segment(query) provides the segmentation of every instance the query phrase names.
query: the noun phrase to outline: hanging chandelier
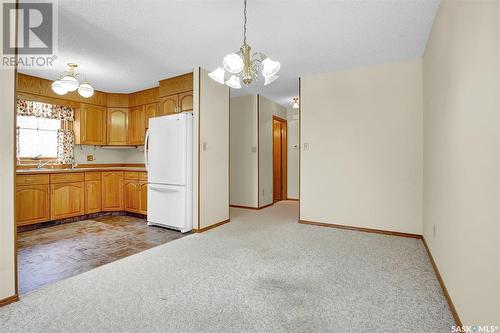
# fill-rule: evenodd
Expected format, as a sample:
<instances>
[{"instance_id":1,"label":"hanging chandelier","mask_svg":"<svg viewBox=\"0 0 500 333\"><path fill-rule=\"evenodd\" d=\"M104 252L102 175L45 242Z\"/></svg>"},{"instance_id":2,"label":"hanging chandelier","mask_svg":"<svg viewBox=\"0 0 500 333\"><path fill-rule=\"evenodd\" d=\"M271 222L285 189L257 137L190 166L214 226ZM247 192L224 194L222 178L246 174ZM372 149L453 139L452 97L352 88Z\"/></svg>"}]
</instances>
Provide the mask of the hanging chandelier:
<instances>
[{"instance_id":1,"label":"hanging chandelier","mask_svg":"<svg viewBox=\"0 0 500 333\"><path fill-rule=\"evenodd\" d=\"M61 74L59 79L52 83L52 89L55 93L59 95L63 95L69 92L77 91L82 97L87 98L91 97L94 93L94 88L86 80L80 85L76 77L80 74L75 72L78 65L74 63L68 63L69 70Z\"/></svg>"},{"instance_id":2,"label":"hanging chandelier","mask_svg":"<svg viewBox=\"0 0 500 333\"><path fill-rule=\"evenodd\" d=\"M239 89L242 87L241 83L248 86L259 79L259 71L264 79L264 86L273 82L280 76L276 75L280 68L280 63L272 60L262 53L258 52L251 54L251 48L247 43L246 37L247 25L247 0L244 0L244 17L243 44L238 52L226 55L223 60L223 68L219 67L208 75L213 79L220 83L235 89Z\"/></svg>"}]
</instances>

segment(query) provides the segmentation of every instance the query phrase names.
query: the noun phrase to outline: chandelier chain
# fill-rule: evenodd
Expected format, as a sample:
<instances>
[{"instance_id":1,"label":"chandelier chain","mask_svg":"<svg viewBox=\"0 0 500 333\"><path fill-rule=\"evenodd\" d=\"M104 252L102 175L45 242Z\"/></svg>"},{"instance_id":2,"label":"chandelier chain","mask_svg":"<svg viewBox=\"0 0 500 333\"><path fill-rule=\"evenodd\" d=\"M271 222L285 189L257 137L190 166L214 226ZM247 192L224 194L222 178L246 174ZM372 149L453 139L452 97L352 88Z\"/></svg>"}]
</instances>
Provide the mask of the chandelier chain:
<instances>
[{"instance_id":1,"label":"chandelier chain","mask_svg":"<svg viewBox=\"0 0 500 333\"><path fill-rule=\"evenodd\" d=\"M244 45L246 44L246 40L247 24L247 0L244 0L244 41L243 39Z\"/></svg>"}]
</instances>

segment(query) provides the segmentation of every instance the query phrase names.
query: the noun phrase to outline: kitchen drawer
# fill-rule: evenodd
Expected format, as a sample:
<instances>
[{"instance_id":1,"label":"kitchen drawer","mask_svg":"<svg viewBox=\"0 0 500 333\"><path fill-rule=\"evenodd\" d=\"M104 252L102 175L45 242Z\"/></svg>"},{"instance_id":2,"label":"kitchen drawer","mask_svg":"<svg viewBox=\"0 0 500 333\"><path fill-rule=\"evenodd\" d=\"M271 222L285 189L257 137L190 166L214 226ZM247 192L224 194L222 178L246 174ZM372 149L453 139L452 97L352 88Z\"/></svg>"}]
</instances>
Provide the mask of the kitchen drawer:
<instances>
[{"instance_id":1,"label":"kitchen drawer","mask_svg":"<svg viewBox=\"0 0 500 333\"><path fill-rule=\"evenodd\" d=\"M50 177L50 183L53 184L64 183L79 182L83 182L85 178L84 173L61 173L57 174L51 174Z\"/></svg>"},{"instance_id":2,"label":"kitchen drawer","mask_svg":"<svg viewBox=\"0 0 500 333\"><path fill-rule=\"evenodd\" d=\"M139 178L139 174L138 172L126 171L124 173L124 179L129 180L138 180Z\"/></svg>"},{"instance_id":3,"label":"kitchen drawer","mask_svg":"<svg viewBox=\"0 0 500 333\"><path fill-rule=\"evenodd\" d=\"M47 174L42 174L40 175L16 175L16 185L38 185L49 184L49 175Z\"/></svg>"},{"instance_id":4,"label":"kitchen drawer","mask_svg":"<svg viewBox=\"0 0 500 333\"><path fill-rule=\"evenodd\" d=\"M90 181L101 180L101 172L85 172L85 181Z\"/></svg>"},{"instance_id":5,"label":"kitchen drawer","mask_svg":"<svg viewBox=\"0 0 500 333\"><path fill-rule=\"evenodd\" d=\"M139 180L143 181L147 181L148 179L148 177L147 172L140 172L139 175Z\"/></svg>"}]
</instances>

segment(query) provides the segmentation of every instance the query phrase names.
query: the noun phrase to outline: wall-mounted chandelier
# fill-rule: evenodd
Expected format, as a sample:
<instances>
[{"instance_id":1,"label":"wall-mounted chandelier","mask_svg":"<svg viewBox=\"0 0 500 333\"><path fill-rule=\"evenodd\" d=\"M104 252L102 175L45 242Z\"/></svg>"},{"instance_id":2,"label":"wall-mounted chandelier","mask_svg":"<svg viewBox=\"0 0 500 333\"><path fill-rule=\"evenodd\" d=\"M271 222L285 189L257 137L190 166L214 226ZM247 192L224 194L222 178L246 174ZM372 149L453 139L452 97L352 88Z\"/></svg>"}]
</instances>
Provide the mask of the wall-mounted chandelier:
<instances>
[{"instance_id":1,"label":"wall-mounted chandelier","mask_svg":"<svg viewBox=\"0 0 500 333\"><path fill-rule=\"evenodd\" d=\"M78 92L82 97L87 98L91 97L94 93L94 88L85 80L81 85L76 77L80 74L75 72L78 65L74 63L68 63L69 68L68 71L61 74L59 79L52 83L52 89L56 94L61 95L78 90Z\"/></svg>"},{"instance_id":2,"label":"wall-mounted chandelier","mask_svg":"<svg viewBox=\"0 0 500 333\"><path fill-rule=\"evenodd\" d=\"M272 60L262 53L258 52L251 55L251 48L247 43L246 37L247 25L247 0L244 0L244 21L243 44L238 52L226 55L223 60L223 68L219 67L208 75L220 84L225 84L234 89L241 89L241 83L247 86L258 80L260 71L264 79L264 86L273 82L280 76L276 75L280 68L280 63Z\"/></svg>"}]
</instances>

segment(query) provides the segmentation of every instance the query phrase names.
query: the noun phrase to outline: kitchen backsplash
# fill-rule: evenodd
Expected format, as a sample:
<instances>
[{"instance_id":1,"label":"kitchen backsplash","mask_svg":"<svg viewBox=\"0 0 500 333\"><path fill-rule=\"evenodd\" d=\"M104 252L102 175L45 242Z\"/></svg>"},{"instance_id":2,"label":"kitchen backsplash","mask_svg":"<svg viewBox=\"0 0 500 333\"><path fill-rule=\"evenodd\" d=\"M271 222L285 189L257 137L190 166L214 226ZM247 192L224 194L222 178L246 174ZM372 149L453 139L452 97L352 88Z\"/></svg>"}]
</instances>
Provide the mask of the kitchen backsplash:
<instances>
[{"instance_id":1,"label":"kitchen backsplash","mask_svg":"<svg viewBox=\"0 0 500 333\"><path fill-rule=\"evenodd\" d=\"M78 164L96 164L119 163L144 163L144 147L141 146L137 148L133 147L129 148L104 148L96 146L75 145L74 149L75 157L75 162ZM93 161L87 161L87 155L92 154L94 159Z\"/></svg>"}]
</instances>

